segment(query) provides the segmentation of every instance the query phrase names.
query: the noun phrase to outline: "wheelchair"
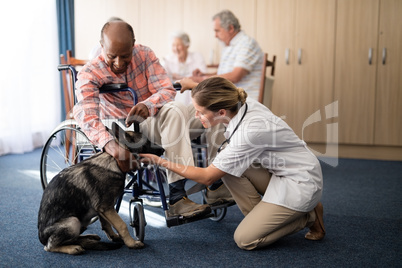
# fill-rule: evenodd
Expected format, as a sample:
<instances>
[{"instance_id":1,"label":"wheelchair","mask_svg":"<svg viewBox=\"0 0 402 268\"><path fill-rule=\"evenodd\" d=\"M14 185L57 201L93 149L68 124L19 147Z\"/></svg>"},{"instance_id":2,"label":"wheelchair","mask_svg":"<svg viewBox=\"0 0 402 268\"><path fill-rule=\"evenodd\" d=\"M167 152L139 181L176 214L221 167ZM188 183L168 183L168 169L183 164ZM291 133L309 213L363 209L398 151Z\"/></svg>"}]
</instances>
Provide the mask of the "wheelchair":
<instances>
[{"instance_id":1,"label":"wheelchair","mask_svg":"<svg viewBox=\"0 0 402 268\"><path fill-rule=\"evenodd\" d=\"M211 213L200 217L168 216L168 195L164 194L167 187L166 170L158 166L142 164L138 170L128 173L124 193L117 200L115 208L118 213L125 194L130 194L131 198L129 202L129 224L133 229L134 237L140 241L144 242L146 221L145 217L143 200L144 196L153 196L158 198L164 211L167 227L170 227L192 222L203 219L208 218L214 221L221 221L225 216L227 211L227 207L235 204L234 202L221 204L215 206L211 206ZM42 188L45 189L53 177L63 169L86 159L100 151L89 139L80 128L74 119L67 119L59 124L51 134L43 148L40 161L40 173ZM105 86L100 89L100 94L107 94L112 92L129 91L133 96L134 106L137 102L136 92L125 84L111 84ZM57 67L59 71L70 71L73 88L74 90L77 72L72 65L61 64ZM196 163L206 162L202 157L202 150L206 150L206 146L195 142L192 147L198 152ZM205 187L202 191L202 201L205 205ZM179 85L175 84L176 91L180 89ZM75 104L76 98L73 91L74 102ZM92 222L97 221L95 217Z\"/></svg>"}]
</instances>

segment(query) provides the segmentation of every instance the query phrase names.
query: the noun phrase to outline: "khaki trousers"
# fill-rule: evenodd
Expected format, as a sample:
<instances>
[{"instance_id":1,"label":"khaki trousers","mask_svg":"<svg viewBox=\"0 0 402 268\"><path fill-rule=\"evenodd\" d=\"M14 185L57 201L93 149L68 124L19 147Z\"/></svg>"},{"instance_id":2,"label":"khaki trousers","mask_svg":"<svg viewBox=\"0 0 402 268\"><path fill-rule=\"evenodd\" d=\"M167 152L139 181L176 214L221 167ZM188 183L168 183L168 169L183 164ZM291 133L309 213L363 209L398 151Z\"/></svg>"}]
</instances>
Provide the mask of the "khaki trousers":
<instances>
[{"instance_id":1,"label":"khaki trousers","mask_svg":"<svg viewBox=\"0 0 402 268\"><path fill-rule=\"evenodd\" d=\"M188 166L194 166L194 162L193 153L191 145L191 140L198 137L204 133L205 141L208 145L208 160L210 163L216 155L218 149L224 139L223 133L224 129L222 124L208 129L204 129L200 121L195 118L195 110L193 105L186 106L178 102L169 102L162 107L156 116L148 118L140 124L140 130L148 139L164 148L165 152L164 156L170 161L176 163ZM175 173L168 170L167 172L168 182L171 183L183 179L183 177Z\"/></svg>"},{"instance_id":2,"label":"khaki trousers","mask_svg":"<svg viewBox=\"0 0 402 268\"><path fill-rule=\"evenodd\" d=\"M314 210L308 213L295 211L285 207L265 202L261 200L267 188L270 181L271 175L266 169L257 164L253 164L241 177L235 177L231 175L225 175L222 179L232 195L245 217L238 226L234 234L234 239L240 249L249 250L264 247L287 235L297 232L312 225L315 220L315 215Z\"/></svg>"}]
</instances>

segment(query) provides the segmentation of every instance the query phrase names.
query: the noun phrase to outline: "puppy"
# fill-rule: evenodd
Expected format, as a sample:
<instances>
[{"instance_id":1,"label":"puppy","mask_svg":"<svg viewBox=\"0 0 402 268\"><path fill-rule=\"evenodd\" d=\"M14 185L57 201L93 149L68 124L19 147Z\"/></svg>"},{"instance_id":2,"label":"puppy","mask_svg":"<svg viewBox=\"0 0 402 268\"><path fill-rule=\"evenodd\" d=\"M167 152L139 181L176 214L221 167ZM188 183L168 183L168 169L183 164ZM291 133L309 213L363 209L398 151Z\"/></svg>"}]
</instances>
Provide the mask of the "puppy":
<instances>
[{"instance_id":1,"label":"puppy","mask_svg":"<svg viewBox=\"0 0 402 268\"><path fill-rule=\"evenodd\" d=\"M51 180L43 193L38 215L38 234L40 242L44 245L44 251L72 254L82 254L86 249L105 250L115 249L122 246L122 242L131 249L138 249L144 247L143 242L134 240L130 235L126 224L120 217L114 208L117 198L123 195L126 176L119 168L116 160L106 152L100 152L77 164L64 169ZM149 152L161 155L164 152L162 148L150 143L150 141L142 137L141 133L131 132L126 132L114 123L111 131L119 145L129 149L132 153ZM100 241L100 237L96 235L81 235L85 230L94 216L99 216L102 228L110 240L117 243L105 243ZM112 227L116 230L117 234L113 231Z\"/></svg>"}]
</instances>

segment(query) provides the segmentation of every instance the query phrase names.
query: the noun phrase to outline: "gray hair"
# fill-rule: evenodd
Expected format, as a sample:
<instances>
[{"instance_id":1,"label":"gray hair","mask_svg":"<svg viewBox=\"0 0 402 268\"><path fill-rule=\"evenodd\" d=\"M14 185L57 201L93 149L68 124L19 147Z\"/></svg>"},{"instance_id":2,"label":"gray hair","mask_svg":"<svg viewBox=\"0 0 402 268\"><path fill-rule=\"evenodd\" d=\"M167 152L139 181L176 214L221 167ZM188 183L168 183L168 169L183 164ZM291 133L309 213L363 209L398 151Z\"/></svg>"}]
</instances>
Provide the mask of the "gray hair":
<instances>
[{"instance_id":1,"label":"gray hair","mask_svg":"<svg viewBox=\"0 0 402 268\"><path fill-rule=\"evenodd\" d=\"M229 26L231 25L233 26L235 31L239 31L241 30L241 26L238 19L237 18L230 10L224 10L220 12L213 16L213 20L219 18L220 20L221 27L225 29L225 30L229 30Z\"/></svg>"},{"instance_id":2,"label":"gray hair","mask_svg":"<svg viewBox=\"0 0 402 268\"><path fill-rule=\"evenodd\" d=\"M190 39L188 35L184 32L180 31L178 31L171 33L170 37L172 42L174 38L178 38L182 40L183 44L188 47L190 44Z\"/></svg>"}]
</instances>

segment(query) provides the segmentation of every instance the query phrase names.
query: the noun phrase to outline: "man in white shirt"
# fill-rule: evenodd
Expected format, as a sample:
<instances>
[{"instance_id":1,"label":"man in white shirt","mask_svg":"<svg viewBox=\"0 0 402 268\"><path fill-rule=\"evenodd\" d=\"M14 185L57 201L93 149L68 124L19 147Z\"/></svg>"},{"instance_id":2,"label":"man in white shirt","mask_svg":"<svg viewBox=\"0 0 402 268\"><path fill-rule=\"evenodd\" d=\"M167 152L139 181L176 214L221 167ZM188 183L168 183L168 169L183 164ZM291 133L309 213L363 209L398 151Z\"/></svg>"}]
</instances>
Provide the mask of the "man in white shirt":
<instances>
[{"instance_id":1,"label":"man in white shirt","mask_svg":"<svg viewBox=\"0 0 402 268\"><path fill-rule=\"evenodd\" d=\"M227 10L223 10L215 15L213 18L214 29L216 38L223 42L225 46L222 53L218 69L216 74L221 77L226 78L237 86L245 89L249 97L258 100L263 58L264 53L255 40L247 35L241 28L239 21L231 11ZM199 70L193 72L192 80L199 82L215 74L206 74Z\"/></svg>"}]
</instances>

